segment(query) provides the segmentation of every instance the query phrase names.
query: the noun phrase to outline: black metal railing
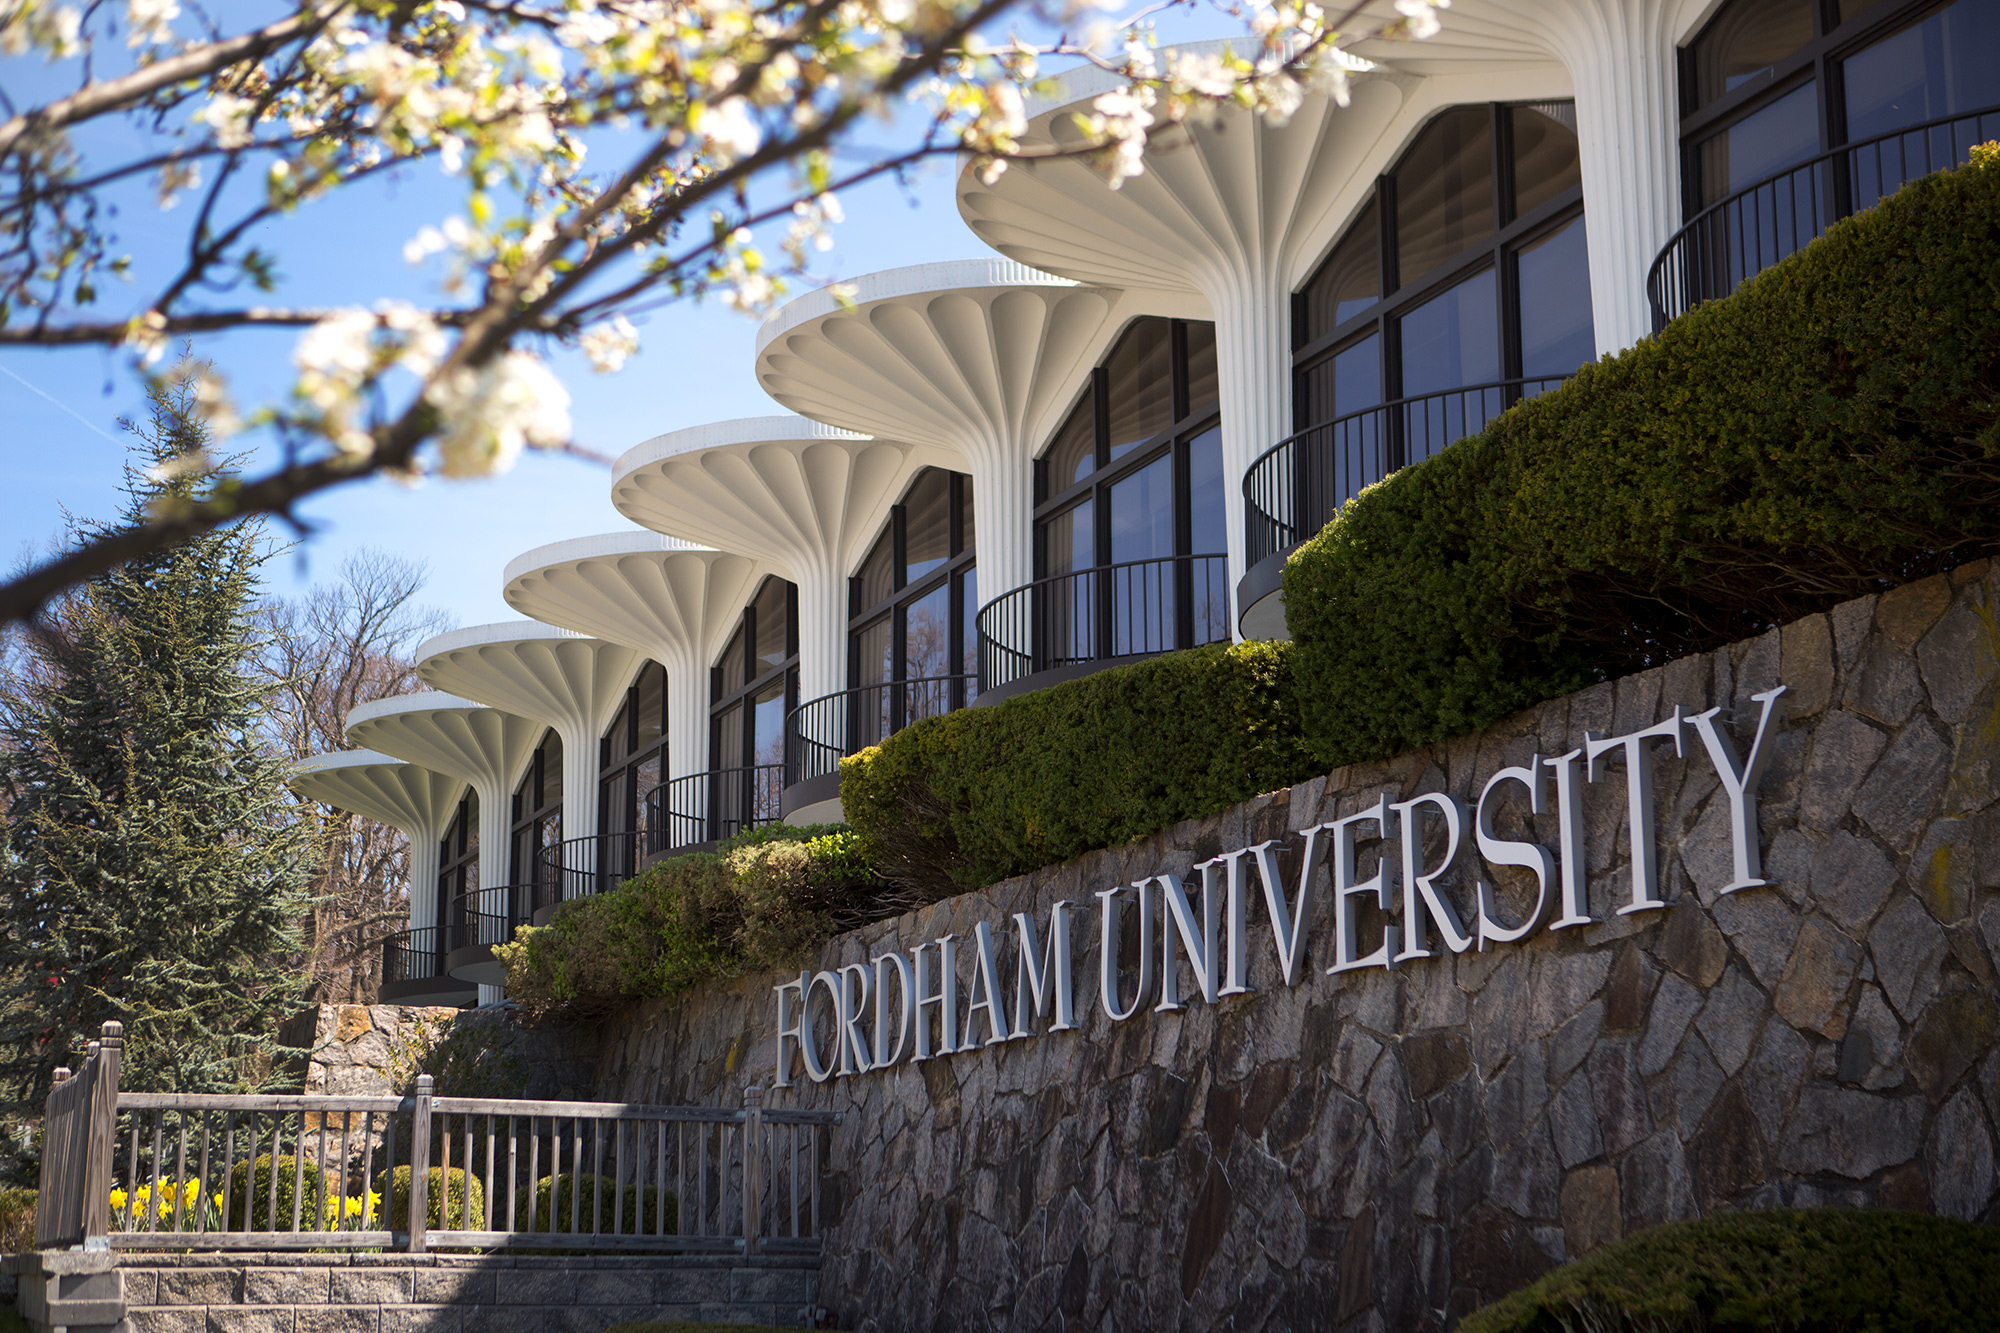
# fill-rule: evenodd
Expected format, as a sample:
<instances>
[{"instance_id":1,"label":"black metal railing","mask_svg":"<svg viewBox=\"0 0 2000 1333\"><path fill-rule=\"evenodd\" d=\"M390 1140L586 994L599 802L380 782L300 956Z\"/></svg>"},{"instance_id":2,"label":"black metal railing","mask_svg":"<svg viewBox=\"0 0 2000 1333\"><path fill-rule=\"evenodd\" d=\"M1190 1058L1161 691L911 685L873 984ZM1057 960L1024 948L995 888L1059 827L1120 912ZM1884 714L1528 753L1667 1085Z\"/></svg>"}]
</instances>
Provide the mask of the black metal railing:
<instances>
[{"instance_id":1,"label":"black metal railing","mask_svg":"<svg viewBox=\"0 0 2000 1333\"><path fill-rule=\"evenodd\" d=\"M454 898L447 907L444 947L447 954L475 946L491 947L510 942L516 929L530 921L533 904L532 885L515 885L478 890Z\"/></svg>"},{"instance_id":2,"label":"black metal railing","mask_svg":"<svg viewBox=\"0 0 2000 1333\"><path fill-rule=\"evenodd\" d=\"M382 982L387 983L434 980L445 976L444 960L447 949L446 939L448 932L435 927L409 928L383 940L383 961Z\"/></svg>"},{"instance_id":3,"label":"black metal railing","mask_svg":"<svg viewBox=\"0 0 2000 1333\"><path fill-rule=\"evenodd\" d=\"M639 870L644 834L637 830L567 840L542 848L536 862L531 911L540 912L561 902L604 892L633 877Z\"/></svg>"},{"instance_id":4,"label":"black metal railing","mask_svg":"<svg viewBox=\"0 0 2000 1333\"><path fill-rule=\"evenodd\" d=\"M1700 303L1733 292L1741 282L1785 258L1824 233L1831 224L1879 201L1910 181L1966 160L1972 147L2000 135L2000 106L1938 119L1836 148L1740 190L1702 210L1667 242L1648 273L1648 289L1656 329Z\"/></svg>"},{"instance_id":5,"label":"black metal railing","mask_svg":"<svg viewBox=\"0 0 2000 1333\"><path fill-rule=\"evenodd\" d=\"M1248 565L1254 565L1315 535L1349 498L1403 466L1434 456L1447 445L1478 432L1494 417L1516 403L1561 384L1566 376L1503 380L1399 399L1337 417L1291 436L1264 453L1248 468L1243 485Z\"/></svg>"},{"instance_id":6,"label":"black metal railing","mask_svg":"<svg viewBox=\"0 0 2000 1333\"><path fill-rule=\"evenodd\" d=\"M646 851L650 857L729 837L745 830L777 822L781 816L780 801L785 780L786 764L776 763L712 770L679 778L655 787L644 799L647 814Z\"/></svg>"},{"instance_id":7,"label":"black metal railing","mask_svg":"<svg viewBox=\"0 0 2000 1333\"><path fill-rule=\"evenodd\" d=\"M963 708L978 696L978 679L970 675L953 675L877 683L832 694L803 703L786 716L786 786L838 772L840 759L876 744L915 721Z\"/></svg>"},{"instance_id":8,"label":"black metal railing","mask_svg":"<svg viewBox=\"0 0 2000 1333\"><path fill-rule=\"evenodd\" d=\"M981 693L1059 667L1187 648L1230 639L1227 556L1203 555L1128 562L1043 578L989 601L978 613Z\"/></svg>"}]
</instances>

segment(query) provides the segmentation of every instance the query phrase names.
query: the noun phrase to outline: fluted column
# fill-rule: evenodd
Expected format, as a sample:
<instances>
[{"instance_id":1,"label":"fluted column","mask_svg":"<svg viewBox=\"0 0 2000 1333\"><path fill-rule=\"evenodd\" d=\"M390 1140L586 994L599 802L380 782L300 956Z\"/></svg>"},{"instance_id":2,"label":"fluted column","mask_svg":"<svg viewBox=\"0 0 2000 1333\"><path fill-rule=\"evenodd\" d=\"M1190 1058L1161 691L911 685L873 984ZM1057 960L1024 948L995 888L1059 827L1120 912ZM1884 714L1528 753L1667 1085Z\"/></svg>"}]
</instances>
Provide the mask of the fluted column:
<instances>
[{"instance_id":1,"label":"fluted column","mask_svg":"<svg viewBox=\"0 0 2000 1333\"><path fill-rule=\"evenodd\" d=\"M1240 640L1241 607L1233 606L1236 590L1247 569L1247 540L1242 493L1243 481L1251 462L1290 433L1290 293L1283 279L1274 273L1248 273L1216 284L1217 349L1224 471L1232 635Z\"/></svg>"},{"instance_id":2,"label":"fluted column","mask_svg":"<svg viewBox=\"0 0 2000 1333\"><path fill-rule=\"evenodd\" d=\"M1033 549L1034 463L1030 450L1002 445L968 446L965 451L973 484L977 579L982 603L1031 582L1034 576ZM970 607L967 614L976 614L978 607Z\"/></svg>"}]
</instances>

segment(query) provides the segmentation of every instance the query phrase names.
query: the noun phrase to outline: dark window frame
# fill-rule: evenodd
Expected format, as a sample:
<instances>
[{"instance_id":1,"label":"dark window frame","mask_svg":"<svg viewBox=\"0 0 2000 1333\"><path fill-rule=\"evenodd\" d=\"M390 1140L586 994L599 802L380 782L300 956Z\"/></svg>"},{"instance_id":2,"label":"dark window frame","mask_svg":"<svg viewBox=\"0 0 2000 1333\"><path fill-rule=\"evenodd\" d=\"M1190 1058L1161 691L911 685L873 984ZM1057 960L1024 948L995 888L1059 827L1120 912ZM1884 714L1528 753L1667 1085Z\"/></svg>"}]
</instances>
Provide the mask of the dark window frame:
<instances>
[{"instance_id":1,"label":"dark window frame","mask_svg":"<svg viewBox=\"0 0 2000 1333\"><path fill-rule=\"evenodd\" d=\"M940 586L950 585L950 642L955 662L968 624L980 608L966 606L961 575L976 566L976 540L966 539L967 492L972 480L968 474L948 470L949 555L944 564L914 582L907 582L907 499L933 469L925 468L912 478L864 560L872 556L885 536L891 543L891 592L867 607L860 604L864 580L858 573L848 578L848 602L846 678L851 688L861 688L861 635L888 617L891 648L891 683L908 680L906 615L910 606L934 594ZM950 706L953 710L966 706L977 687L975 678L968 693L966 680L955 680L951 685Z\"/></svg>"},{"instance_id":2,"label":"dark window frame","mask_svg":"<svg viewBox=\"0 0 2000 1333\"><path fill-rule=\"evenodd\" d=\"M785 685L783 712L787 715L798 706L799 622L797 585L772 574L760 583L745 607L723 657L732 651L741 653L745 684L724 694L725 662L721 660L710 668L711 694L708 747L710 771L755 767L756 735L749 723L751 700L782 678ZM777 665L757 674L757 603L774 579L786 588L786 657ZM731 708L741 705L745 710L743 754L730 758L721 754L723 719Z\"/></svg>"},{"instance_id":3,"label":"dark window frame","mask_svg":"<svg viewBox=\"0 0 2000 1333\"><path fill-rule=\"evenodd\" d=\"M547 797L549 760L548 748L552 739L559 740L554 728L545 730L532 755L528 767L511 798L508 851L510 872L506 882L517 889L534 884L539 873L539 855L543 845L539 835L542 824L551 818L556 820L559 835L554 841L557 846L571 832L562 824L563 802L560 798L552 800ZM514 911L524 916L523 904L516 904Z\"/></svg>"},{"instance_id":4,"label":"dark window frame","mask_svg":"<svg viewBox=\"0 0 2000 1333\"><path fill-rule=\"evenodd\" d=\"M473 808L477 795L469 791L460 801L452 821L441 840L435 911L439 927L447 924L451 903L479 889L478 860L478 814Z\"/></svg>"},{"instance_id":5,"label":"dark window frame","mask_svg":"<svg viewBox=\"0 0 2000 1333\"><path fill-rule=\"evenodd\" d=\"M1815 35L1803 48L1705 106L1697 107L1696 44L1724 15L1720 9L1677 52L1680 108L1679 140L1683 221L1691 220L1703 210L1699 155L1703 144L1811 81L1817 98L1818 152L1823 154L1848 143L1845 90L1841 83L1843 62L1864 48L1950 5L1952 0L1884 0L1841 24L1838 0L1816 0L1812 7Z\"/></svg>"},{"instance_id":6,"label":"dark window frame","mask_svg":"<svg viewBox=\"0 0 2000 1333\"><path fill-rule=\"evenodd\" d=\"M1540 102L1490 102L1494 231L1424 273L1403 278L1396 256L1396 171L1431 122L1425 122L1386 171L1377 177L1371 195L1354 210L1357 218L1375 203L1377 272L1383 294L1372 304L1308 341L1308 292L1347 233L1338 234L1320 264L1293 295L1293 431L1304 431L1326 423L1310 419L1308 377L1314 370L1372 335L1377 337L1382 378L1380 406L1403 399L1403 370L1400 353L1400 320L1437 295L1490 269L1496 273L1501 379L1522 379L1521 315L1516 255L1583 215L1583 186L1576 184L1523 214L1514 212L1513 110Z\"/></svg>"},{"instance_id":7,"label":"dark window frame","mask_svg":"<svg viewBox=\"0 0 2000 1333\"><path fill-rule=\"evenodd\" d=\"M637 774L647 759L658 756L661 783L665 782L669 767L668 705L664 666L647 659L627 688L625 701L599 743L597 784L599 793L597 833L602 834L642 832L642 813L647 793L637 789ZM647 672L660 672L658 738L641 749L639 742L641 684ZM615 810L605 796L610 783L625 777L623 809ZM622 726L625 733L622 757L614 758L613 733Z\"/></svg>"}]
</instances>

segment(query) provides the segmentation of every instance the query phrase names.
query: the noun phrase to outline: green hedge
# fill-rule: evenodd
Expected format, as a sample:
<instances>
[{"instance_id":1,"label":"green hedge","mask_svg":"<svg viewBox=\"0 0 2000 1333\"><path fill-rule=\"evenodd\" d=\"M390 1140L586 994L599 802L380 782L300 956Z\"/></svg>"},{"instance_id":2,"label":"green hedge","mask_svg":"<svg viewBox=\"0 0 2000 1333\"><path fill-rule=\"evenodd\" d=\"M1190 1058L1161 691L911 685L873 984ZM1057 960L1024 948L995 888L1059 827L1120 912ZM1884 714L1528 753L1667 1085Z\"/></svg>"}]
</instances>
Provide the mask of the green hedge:
<instances>
[{"instance_id":1,"label":"green hedge","mask_svg":"<svg viewBox=\"0 0 2000 1333\"><path fill-rule=\"evenodd\" d=\"M1885 1211L1815 1210L1750 1213L1668 1224L1603 1247L1464 1319L1458 1333L1563 1333L1580 1328L1599 1333L1730 1333L1737 1330L1808 1330L1819 1333L1866 1329L1886 1333L1953 1333L1994 1327L1994 1293L2000 1290L2000 1229L1946 1219Z\"/></svg>"},{"instance_id":2,"label":"green hedge","mask_svg":"<svg viewBox=\"0 0 2000 1333\"><path fill-rule=\"evenodd\" d=\"M284 1154L276 1158L276 1211L274 1224L271 1211L273 1159L269 1153L259 1155L253 1164L247 1160L234 1163L229 1174L229 1212L226 1229L242 1231L291 1231L296 1184L301 1230L312 1231L323 1225L330 1206L339 1202L340 1190L309 1158L302 1166L294 1154Z\"/></svg>"},{"instance_id":3,"label":"green hedge","mask_svg":"<svg viewBox=\"0 0 2000 1333\"><path fill-rule=\"evenodd\" d=\"M618 1211L617 1188L611 1177L586 1173L580 1177L573 1174L541 1178L531 1190L525 1186L516 1191L516 1231L559 1232L569 1231L573 1204L582 1231L618 1234L621 1228L614 1225ZM657 1230L670 1235L678 1231L678 1201L672 1190L665 1191L663 1222L660 1217L661 1193L658 1186L629 1184L622 1187L622 1234L651 1234ZM593 1222L600 1190L604 1195L602 1219Z\"/></svg>"},{"instance_id":4,"label":"green hedge","mask_svg":"<svg viewBox=\"0 0 2000 1333\"><path fill-rule=\"evenodd\" d=\"M1961 562L2000 538L2000 150L1981 148L1970 165L1921 179L1746 284L1731 297L1702 306L1627 352L1586 367L1563 387L1500 416L1481 433L1364 491L1288 562L1284 584L1306 735L1321 766L1381 757L1487 725L1531 704L1603 679L1749 636L1805 613Z\"/></svg>"},{"instance_id":5,"label":"green hedge","mask_svg":"<svg viewBox=\"0 0 2000 1333\"><path fill-rule=\"evenodd\" d=\"M902 909L873 874L856 834L841 826L769 827L726 840L714 851L667 859L610 892L565 903L545 927L518 930L514 941L494 950L507 969L507 995L532 1016L590 1017L639 999L670 997L704 981L792 963L829 936Z\"/></svg>"},{"instance_id":6,"label":"green hedge","mask_svg":"<svg viewBox=\"0 0 2000 1333\"><path fill-rule=\"evenodd\" d=\"M479 1178L458 1167L451 1168L447 1176L444 1167L430 1167L427 1172L426 1218L428 1227L433 1229L472 1230L484 1229L485 1191ZM373 1190L383 1198L384 1221L377 1225L392 1231L407 1231L409 1227L412 1169L406 1164L377 1174ZM449 1194L449 1214L445 1212L447 1189Z\"/></svg>"},{"instance_id":7,"label":"green hedge","mask_svg":"<svg viewBox=\"0 0 2000 1333\"><path fill-rule=\"evenodd\" d=\"M1303 747L1288 644L1254 643L1189 650L1102 671L1076 681L918 722L842 764L841 798L849 822L867 839L884 876L930 897L962 891L1144 835L1182 819L1204 815L1308 775L1312 767Z\"/></svg>"}]
</instances>

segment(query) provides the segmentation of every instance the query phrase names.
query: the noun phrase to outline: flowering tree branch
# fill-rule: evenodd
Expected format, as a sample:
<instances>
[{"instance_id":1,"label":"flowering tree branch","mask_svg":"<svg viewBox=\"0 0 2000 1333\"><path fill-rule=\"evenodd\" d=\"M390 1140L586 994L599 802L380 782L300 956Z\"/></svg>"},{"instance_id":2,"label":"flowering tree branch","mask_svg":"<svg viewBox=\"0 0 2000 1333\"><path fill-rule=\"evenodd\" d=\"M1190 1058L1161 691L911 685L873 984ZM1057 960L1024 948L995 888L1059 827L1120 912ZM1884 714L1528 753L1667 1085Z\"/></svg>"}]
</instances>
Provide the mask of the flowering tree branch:
<instances>
[{"instance_id":1,"label":"flowering tree branch","mask_svg":"<svg viewBox=\"0 0 2000 1333\"><path fill-rule=\"evenodd\" d=\"M1141 171L1148 135L1234 104L1282 120L1311 88L1346 95L1341 42L1433 32L1443 0L1393 0L1396 17L1359 32L1360 6L1334 18L1306 0L1266 0L1250 13L1238 53L1158 52L1145 29L1111 27L1084 39L996 44L984 34L1011 11L1026 9L1051 28L1086 20L1083 10L1036 7L1079 0L301 0L295 13L235 36L181 37L178 0L123 0L122 26L133 67L111 78L90 77L121 25L108 5L78 11L60 0L0 0L0 53L78 62L80 87L0 121L0 345L123 347L149 367L174 337L298 327L292 390L282 400L239 409L217 378L197 386L216 430L265 429L285 445L282 467L155 513L144 527L102 534L0 585L0 623L27 619L65 586L148 550L253 514L291 515L300 499L377 472L471 476L506 468L523 447L568 447L568 397L540 356L551 343L580 347L599 370L615 371L637 346L630 316L664 301L713 295L747 311L769 307L829 243L841 189L946 153L989 177L1028 157L1084 156L1113 187ZM403 250L410 263L431 266L443 299L303 310L215 299L235 289L277 290L277 264L253 239L306 205L381 172L422 163L463 183L464 212L420 229ZM111 229L106 190L149 175L161 206L199 192L182 259L119 319L95 314L109 281L138 285ZM1059 148L1025 147L1027 101L1055 57L1091 62L1117 76ZM833 164L861 122L913 104L929 112L908 141L843 174ZM140 132L142 148L120 163L86 162L71 134L98 121L121 121ZM586 151L626 155L610 174L586 171Z\"/></svg>"}]
</instances>

